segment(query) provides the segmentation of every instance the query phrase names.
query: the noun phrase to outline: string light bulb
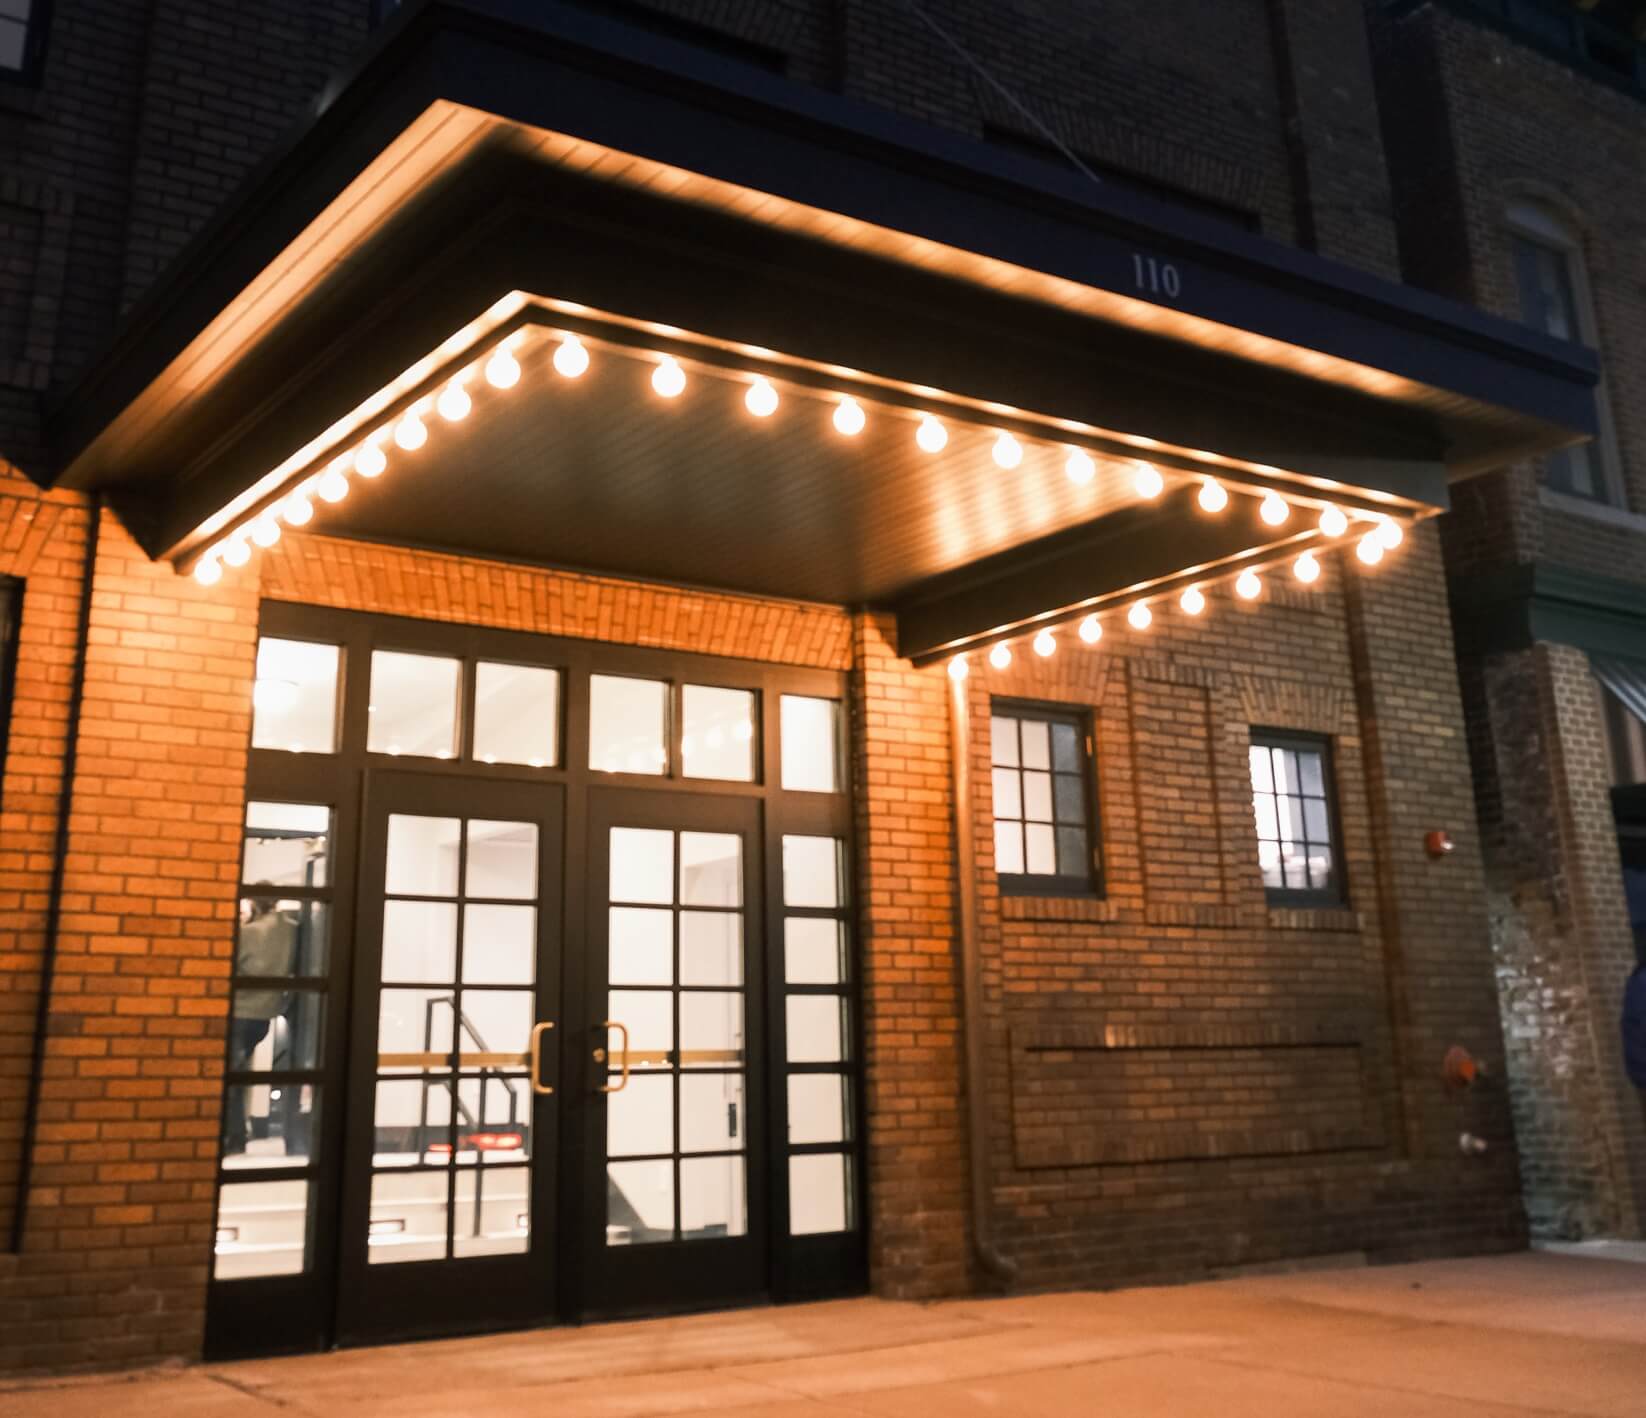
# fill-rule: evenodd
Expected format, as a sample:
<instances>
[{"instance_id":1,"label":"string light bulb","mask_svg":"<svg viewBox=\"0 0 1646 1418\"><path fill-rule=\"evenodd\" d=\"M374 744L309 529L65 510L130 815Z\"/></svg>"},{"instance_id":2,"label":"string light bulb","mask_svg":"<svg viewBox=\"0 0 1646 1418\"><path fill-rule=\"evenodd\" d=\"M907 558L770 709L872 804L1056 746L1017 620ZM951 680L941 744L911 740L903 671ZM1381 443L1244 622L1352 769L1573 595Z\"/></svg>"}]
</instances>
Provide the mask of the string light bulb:
<instances>
[{"instance_id":1,"label":"string light bulb","mask_svg":"<svg viewBox=\"0 0 1646 1418\"><path fill-rule=\"evenodd\" d=\"M966 655L955 655L948 664L948 674L950 679L958 683L967 679L970 672L968 661Z\"/></svg>"},{"instance_id":2,"label":"string light bulb","mask_svg":"<svg viewBox=\"0 0 1646 1418\"><path fill-rule=\"evenodd\" d=\"M361 447L353 457L353 470L364 478L374 478L381 475L387 469L387 458L381 447L375 442L369 442Z\"/></svg>"},{"instance_id":3,"label":"string light bulb","mask_svg":"<svg viewBox=\"0 0 1646 1418\"><path fill-rule=\"evenodd\" d=\"M323 474L315 485L315 490L319 497L330 503L337 503L344 499L350 490L348 481L341 469L334 465Z\"/></svg>"},{"instance_id":4,"label":"string light bulb","mask_svg":"<svg viewBox=\"0 0 1646 1418\"><path fill-rule=\"evenodd\" d=\"M1096 474L1096 466L1094 460L1081 448L1070 448L1065 464L1065 474L1069 481L1076 486L1086 486L1092 482Z\"/></svg>"},{"instance_id":5,"label":"string light bulb","mask_svg":"<svg viewBox=\"0 0 1646 1418\"><path fill-rule=\"evenodd\" d=\"M930 454L934 454L944 450L948 441L948 432L942 422L929 414L923 416L917 428L915 436L918 448Z\"/></svg>"},{"instance_id":6,"label":"string light bulb","mask_svg":"<svg viewBox=\"0 0 1646 1418\"><path fill-rule=\"evenodd\" d=\"M394 440L397 446L405 451L411 452L420 449L427 441L428 433L426 425L416 411L407 413L397 424L394 431Z\"/></svg>"},{"instance_id":7,"label":"string light bulb","mask_svg":"<svg viewBox=\"0 0 1646 1418\"><path fill-rule=\"evenodd\" d=\"M1083 643L1094 645L1102 639L1103 629L1097 614L1093 613L1084 618L1080 624L1078 634Z\"/></svg>"},{"instance_id":8,"label":"string light bulb","mask_svg":"<svg viewBox=\"0 0 1646 1418\"><path fill-rule=\"evenodd\" d=\"M1146 500L1151 500L1159 496L1164 488L1164 477L1153 464L1140 461L1134 482L1135 490L1140 497Z\"/></svg>"},{"instance_id":9,"label":"string light bulb","mask_svg":"<svg viewBox=\"0 0 1646 1418\"><path fill-rule=\"evenodd\" d=\"M1255 600L1262 592L1262 582L1255 570L1247 568L1235 582L1235 588L1237 595L1246 600Z\"/></svg>"},{"instance_id":10,"label":"string light bulb","mask_svg":"<svg viewBox=\"0 0 1646 1418\"><path fill-rule=\"evenodd\" d=\"M1205 609L1207 603L1204 594L1197 585L1191 585L1183 593L1180 599L1180 608L1187 614L1191 616L1199 616Z\"/></svg>"},{"instance_id":11,"label":"string light bulb","mask_svg":"<svg viewBox=\"0 0 1646 1418\"><path fill-rule=\"evenodd\" d=\"M843 396L837 404L832 417L832 421L836 431L845 436L852 437L861 433L866 425L866 416L860 404L851 396Z\"/></svg>"},{"instance_id":12,"label":"string light bulb","mask_svg":"<svg viewBox=\"0 0 1646 1418\"><path fill-rule=\"evenodd\" d=\"M313 518L313 504L304 493L300 492L291 496L282 504L281 515L288 525L296 527L305 525Z\"/></svg>"},{"instance_id":13,"label":"string light bulb","mask_svg":"<svg viewBox=\"0 0 1646 1418\"><path fill-rule=\"evenodd\" d=\"M1141 631L1147 630L1152 623L1153 615L1148 605L1142 602L1137 602L1130 609L1127 617L1128 623L1134 630Z\"/></svg>"},{"instance_id":14,"label":"string light bulb","mask_svg":"<svg viewBox=\"0 0 1646 1418\"><path fill-rule=\"evenodd\" d=\"M755 417L764 419L775 413L779 403L779 396L774 386L765 377L756 377L746 392L744 400L745 406L749 413Z\"/></svg>"},{"instance_id":15,"label":"string light bulb","mask_svg":"<svg viewBox=\"0 0 1646 1418\"><path fill-rule=\"evenodd\" d=\"M251 553L248 541L242 536L236 536L228 541L223 547L221 554L222 561L228 565L237 568L245 566L249 561Z\"/></svg>"},{"instance_id":16,"label":"string light bulb","mask_svg":"<svg viewBox=\"0 0 1646 1418\"><path fill-rule=\"evenodd\" d=\"M995 670L1005 670L1011 665L1013 656L1010 647L1004 642L999 642L992 649L989 656L989 663Z\"/></svg>"},{"instance_id":17,"label":"string light bulb","mask_svg":"<svg viewBox=\"0 0 1646 1418\"><path fill-rule=\"evenodd\" d=\"M1229 493L1217 479L1208 478L1203 481L1197 498L1199 506L1207 513L1219 513L1228 505Z\"/></svg>"},{"instance_id":18,"label":"string light bulb","mask_svg":"<svg viewBox=\"0 0 1646 1418\"><path fill-rule=\"evenodd\" d=\"M1348 529L1348 519L1341 509L1335 506L1328 506L1323 511L1319 520L1319 530L1329 538L1341 537Z\"/></svg>"},{"instance_id":19,"label":"string light bulb","mask_svg":"<svg viewBox=\"0 0 1646 1418\"><path fill-rule=\"evenodd\" d=\"M1306 551L1295 560L1293 568L1296 579L1306 584L1315 582L1319 577L1321 570L1320 563L1313 553Z\"/></svg>"},{"instance_id":20,"label":"string light bulb","mask_svg":"<svg viewBox=\"0 0 1646 1418\"><path fill-rule=\"evenodd\" d=\"M212 586L221 581L223 574L222 567L216 557L208 554L197 562L193 570L194 579L202 586Z\"/></svg>"},{"instance_id":21,"label":"string light bulb","mask_svg":"<svg viewBox=\"0 0 1646 1418\"><path fill-rule=\"evenodd\" d=\"M442 418L449 422L458 422L467 417L472 408L472 399L462 384L453 382L443 389L436 402L436 410Z\"/></svg>"},{"instance_id":22,"label":"string light bulb","mask_svg":"<svg viewBox=\"0 0 1646 1418\"><path fill-rule=\"evenodd\" d=\"M580 377L589 368L590 358L587 348L574 336L568 335L556 348L552 362L557 373L566 378L573 379Z\"/></svg>"},{"instance_id":23,"label":"string light bulb","mask_svg":"<svg viewBox=\"0 0 1646 1418\"><path fill-rule=\"evenodd\" d=\"M1275 492L1271 491L1264 496L1260 505L1260 517L1268 525L1278 527L1286 522L1290 514L1290 508L1287 502Z\"/></svg>"},{"instance_id":24,"label":"string light bulb","mask_svg":"<svg viewBox=\"0 0 1646 1418\"><path fill-rule=\"evenodd\" d=\"M1010 433L1003 430L996 437L992 450L994 462L1001 468L1007 470L1015 469L1021 464L1023 456L1022 446Z\"/></svg>"},{"instance_id":25,"label":"string light bulb","mask_svg":"<svg viewBox=\"0 0 1646 1418\"><path fill-rule=\"evenodd\" d=\"M665 356L654 369L651 379L651 384L655 393L662 398L671 399L679 396L684 390L687 382L685 372L677 360L670 356Z\"/></svg>"},{"instance_id":26,"label":"string light bulb","mask_svg":"<svg viewBox=\"0 0 1646 1418\"><path fill-rule=\"evenodd\" d=\"M1036 654L1043 658L1049 657L1056 652L1057 646L1055 635L1049 628L1043 628L1035 636L1031 644Z\"/></svg>"},{"instance_id":27,"label":"string light bulb","mask_svg":"<svg viewBox=\"0 0 1646 1418\"><path fill-rule=\"evenodd\" d=\"M493 354L484 367L484 377L491 386L500 390L507 390L517 384L521 376L521 367L509 350L500 348Z\"/></svg>"},{"instance_id":28,"label":"string light bulb","mask_svg":"<svg viewBox=\"0 0 1646 1418\"><path fill-rule=\"evenodd\" d=\"M1398 547L1404 539L1404 532L1400 523L1394 517L1385 515L1379 521L1376 528L1376 533L1382 546L1387 550L1392 550Z\"/></svg>"},{"instance_id":29,"label":"string light bulb","mask_svg":"<svg viewBox=\"0 0 1646 1418\"><path fill-rule=\"evenodd\" d=\"M261 548L270 548L280 540L281 529L277 520L271 513L265 513L256 519L252 526L250 534L253 542Z\"/></svg>"},{"instance_id":30,"label":"string light bulb","mask_svg":"<svg viewBox=\"0 0 1646 1418\"><path fill-rule=\"evenodd\" d=\"M1375 565L1383 558L1384 546L1378 532L1374 530L1362 536L1357 545L1357 555L1364 564Z\"/></svg>"}]
</instances>

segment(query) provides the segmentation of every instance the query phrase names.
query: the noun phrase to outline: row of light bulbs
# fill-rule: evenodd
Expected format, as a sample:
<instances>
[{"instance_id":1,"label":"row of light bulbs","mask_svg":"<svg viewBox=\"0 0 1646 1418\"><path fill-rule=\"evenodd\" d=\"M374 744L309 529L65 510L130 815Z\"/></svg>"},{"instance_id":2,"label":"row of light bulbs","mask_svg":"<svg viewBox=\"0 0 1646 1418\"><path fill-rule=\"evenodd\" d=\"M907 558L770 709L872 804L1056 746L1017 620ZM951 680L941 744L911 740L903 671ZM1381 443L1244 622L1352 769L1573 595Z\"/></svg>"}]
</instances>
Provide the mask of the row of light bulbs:
<instances>
[{"instance_id":1,"label":"row of light bulbs","mask_svg":"<svg viewBox=\"0 0 1646 1418\"><path fill-rule=\"evenodd\" d=\"M333 459L324 470L214 543L196 562L193 575L206 587L221 581L224 567L241 568L249 562L253 547L272 548L282 536L282 524L299 528L313 520L315 500L335 504L349 495L351 474L369 480L382 476L389 464L388 443L409 454L427 443L431 413L452 424L466 419L474 404L467 386L475 378L476 366L469 366L453 377L440 391L417 400L393 423L380 426L352 450ZM514 351L527 334L521 329L502 341L479 369L486 383L501 392L517 385L523 372ZM1358 544L1361 561L1374 564L1402 539L1398 521L1380 513ZM688 381L685 369L673 355L656 355L650 383L658 397L674 400L684 393ZM551 361L559 376L575 380L590 368L589 349L573 334L564 334L557 344ZM745 407L753 417L764 419L776 414L781 396L768 377L756 375L743 395ZM841 436L856 437L867 427L867 414L856 398L842 394L834 404L831 423ZM950 441L946 424L930 413L920 414L914 435L917 446L929 455L941 452ZM1072 445L1065 448L1064 471L1071 484L1084 487L1096 477L1097 464L1086 450ZM991 449L994 462L1005 471L1017 468L1024 460L1024 445L1009 431L996 430ZM1153 464L1139 460L1132 476L1137 496L1150 501L1164 492L1165 479ZM1197 501L1203 511L1214 515L1229 507L1230 493L1215 477L1202 476ZM1293 505L1272 489L1261 499L1260 516L1267 525L1278 528L1290 520ZM1327 506L1320 515L1320 531L1334 540L1348 532L1349 518L1339 507ZM1307 555L1298 562L1300 580L1313 580L1319 569ZM1313 574L1304 574L1304 561L1315 567Z\"/></svg>"},{"instance_id":2,"label":"row of light bulbs","mask_svg":"<svg viewBox=\"0 0 1646 1418\"><path fill-rule=\"evenodd\" d=\"M1392 518L1383 518L1357 543L1357 555L1364 564L1377 564L1386 551L1399 546L1405 536L1399 523ZM1262 594L1264 583L1257 569L1249 566L1234 580L1233 589L1240 599L1252 602ZM1313 551L1305 551L1292 562L1293 578L1306 585L1318 581L1322 565ZM1178 608L1189 617L1201 616L1208 604L1201 582L1189 585L1178 598ZM1150 629L1155 613L1146 599L1133 603L1125 616L1129 627L1140 632ZM1036 656L1047 659L1056 653L1059 641L1053 627L1042 627L1029 641ZM1092 612L1078 623L1077 634L1082 643L1093 647L1101 641L1104 631L1099 615ZM992 668L1002 671L1010 667L1015 657L1010 641L998 641L991 649L986 659ZM1320 522L1327 535L1340 535L1347 530L1347 519L1339 509L1329 507ZM951 678L963 681L970 673L969 657L961 652L950 659L948 668Z\"/></svg>"}]
</instances>

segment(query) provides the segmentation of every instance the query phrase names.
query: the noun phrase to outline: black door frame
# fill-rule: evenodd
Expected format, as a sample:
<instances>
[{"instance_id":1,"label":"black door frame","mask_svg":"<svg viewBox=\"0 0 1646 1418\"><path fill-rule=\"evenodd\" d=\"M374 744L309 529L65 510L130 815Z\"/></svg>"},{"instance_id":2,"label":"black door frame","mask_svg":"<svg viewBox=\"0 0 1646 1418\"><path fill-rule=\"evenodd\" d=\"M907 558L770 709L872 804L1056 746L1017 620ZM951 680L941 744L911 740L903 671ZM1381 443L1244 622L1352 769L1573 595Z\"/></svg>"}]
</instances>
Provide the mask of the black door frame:
<instances>
[{"instance_id":1,"label":"black door frame","mask_svg":"<svg viewBox=\"0 0 1646 1418\"><path fill-rule=\"evenodd\" d=\"M325 804L333 813L332 1018L321 1075L329 1102L320 1124L308 1267L303 1275L209 1282L206 1353L211 1357L317 1349L336 1342L341 1238L341 1160L347 1130L370 1101L345 1096L348 1031L337 1023L353 1013L355 911L368 778L373 772L412 771L431 781L557 784L564 791L561 989L566 1009L589 997L581 943L589 940L587 828L591 793L615 789L746 801L760 806L765 939L770 953L782 938L781 846L784 833L831 835L847 843L848 883L854 866L849 694L844 672L268 600L262 605L260 635L341 646L337 753L321 755L249 750L246 800ZM750 1059L750 1074L763 1070L770 1149L765 1183L770 1241L765 1293L774 1301L862 1293L867 1283L861 999L854 888L849 887L851 1059L846 1066L853 1080L848 1145L855 1153L851 1228L844 1232L794 1238L787 1235L783 995L781 970L766 970L766 1059ZM447 761L366 753L371 653L375 648L462 658L461 751ZM558 758L555 767L529 768L478 762L472 752L475 669L477 659L558 669L561 675ZM585 1246L575 1243L575 1227L589 1214L587 1130L570 1117L593 1084L588 1067L591 1044L568 1021L557 1024L562 1100L555 1235L560 1239L552 1315L565 1323L598 1317ZM666 775L596 772L589 768L589 680L592 673L670 681L670 763ZM755 783L722 782L681 776L680 685L685 683L753 690L759 707ZM786 694L834 700L842 705L839 793L785 791L780 782L779 697Z\"/></svg>"}]
</instances>

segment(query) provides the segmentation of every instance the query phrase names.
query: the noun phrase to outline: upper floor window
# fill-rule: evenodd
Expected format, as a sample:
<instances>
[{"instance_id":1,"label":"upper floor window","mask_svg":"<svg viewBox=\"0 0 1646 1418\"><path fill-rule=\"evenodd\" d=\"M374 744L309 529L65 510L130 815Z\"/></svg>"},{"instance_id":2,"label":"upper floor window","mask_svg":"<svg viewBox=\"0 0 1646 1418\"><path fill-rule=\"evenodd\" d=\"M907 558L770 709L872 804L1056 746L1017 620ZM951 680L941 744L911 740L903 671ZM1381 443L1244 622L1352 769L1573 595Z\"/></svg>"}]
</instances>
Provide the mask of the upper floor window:
<instances>
[{"instance_id":1,"label":"upper floor window","mask_svg":"<svg viewBox=\"0 0 1646 1418\"><path fill-rule=\"evenodd\" d=\"M1580 249L1575 234L1548 209L1532 202L1515 202L1509 209L1510 239L1522 322L1559 339L1595 346L1598 342L1586 287ZM1545 462L1547 485L1555 491L1595 501L1619 501L1610 454L1610 420L1603 389L1597 393L1601 428L1594 441L1550 452Z\"/></svg>"},{"instance_id":2,"label":"upper floor window","mask_svg":"<svg viewBox=\"0 0 1646 1418\"><path fill-rule=\"evenodd\" d=\"M1635 661L1591 654L1590 662L1598 683L1603 738L1610 763L1612 784L1619 787L1646 783L1646 661Z\"/></svg>"},{"instance_id":3,"label":"upper floor window","mask_svg":"<svg viewBox=\"0 0 1646 1418\"><path fill-rule=\"evenodd\" d=\"M1253 729L1250 748L1250 768L1262 879L1271 905L1340 905L1344 895L1337 859L1335 817L1328 741L1318 736Z\"/></svg>"},{"instance_id":4,"label":"upper floor window","mask_svg":"<svg viewBox=\"0 0 1646 1418\"><path fill-rule=\"evenodd\" d=\"M1091 894L1097 887L1095 839L1093 824L1089 731L1083 714L996 700L990 726L996 873L1004 891L1026 894Z\"/></svg>"},{"instance_id":5,"label":"upper floor window","mask_svg":"<svg viewBox=\"0 0 1646 1418\"><path fill-rule=\"evenodd\" d=\"M49 0L0 0L0 79L31 81L37 72L45 34Z\"/></svg>"}]
</instances>

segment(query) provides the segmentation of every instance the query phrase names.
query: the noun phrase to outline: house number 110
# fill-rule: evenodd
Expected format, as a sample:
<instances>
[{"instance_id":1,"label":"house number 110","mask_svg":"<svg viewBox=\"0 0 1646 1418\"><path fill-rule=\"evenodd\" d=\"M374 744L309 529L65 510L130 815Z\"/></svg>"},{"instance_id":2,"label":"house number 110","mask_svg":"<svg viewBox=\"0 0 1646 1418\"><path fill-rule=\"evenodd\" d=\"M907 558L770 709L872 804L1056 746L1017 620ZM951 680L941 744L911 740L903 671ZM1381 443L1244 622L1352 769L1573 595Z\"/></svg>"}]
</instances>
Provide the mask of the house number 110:
<instances>
[{"instance_id":1,"label":"house number 110","mask_svg":"<svg viewBox=\"0 0 1646 1418\"><path fill-rule=\"evenodd\" d=\"M1154 257L1134 252L1133 257L1135 286L1139 290L1154 295L1163 295L1176 299L1181 293L1181 281L1179 271L1173 263L1161 261Z\"/></svg>"}]
</instances>

